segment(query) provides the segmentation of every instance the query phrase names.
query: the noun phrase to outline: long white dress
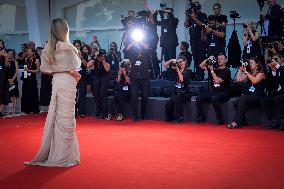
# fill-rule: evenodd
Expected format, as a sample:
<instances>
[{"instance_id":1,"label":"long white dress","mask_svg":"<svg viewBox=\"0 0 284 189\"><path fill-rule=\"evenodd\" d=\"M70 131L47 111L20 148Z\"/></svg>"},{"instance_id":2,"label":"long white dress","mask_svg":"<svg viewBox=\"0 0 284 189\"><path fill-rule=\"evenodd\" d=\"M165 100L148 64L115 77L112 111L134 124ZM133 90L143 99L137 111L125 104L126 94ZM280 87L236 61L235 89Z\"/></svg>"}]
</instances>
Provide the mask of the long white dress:
<instances>
[{"instance_id":1,"label":"long white dress","mask_svg":"<svg viewBox=\"0 0 284 189\"><path fill-rule=\"evenodd\" d=\"M76 125L75 114L75 108L76 88L77 82L75 78L68 73L69 70L80 68L81 61L77 55L75 49L71 44L58 41L55 56L55 64L50 65L44 49L42 57L41 71L54 73L52 83L52 94L43 134L41 146L35 158L30 162L25 162L26 165L33 165L55 167L66 167L78 165L80 162L80 155L78 142L75 129Z\"/></svg>"}]
</instances>

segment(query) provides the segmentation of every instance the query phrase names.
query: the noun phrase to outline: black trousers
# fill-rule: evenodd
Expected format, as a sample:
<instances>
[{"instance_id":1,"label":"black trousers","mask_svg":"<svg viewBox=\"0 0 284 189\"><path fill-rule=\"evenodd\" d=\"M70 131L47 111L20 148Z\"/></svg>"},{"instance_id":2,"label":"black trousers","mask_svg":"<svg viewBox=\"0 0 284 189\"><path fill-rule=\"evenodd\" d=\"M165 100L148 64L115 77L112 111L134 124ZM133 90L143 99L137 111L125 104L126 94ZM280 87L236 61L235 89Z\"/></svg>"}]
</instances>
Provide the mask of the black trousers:
<instances>
[{"instance_id":1,"label":"black trousers","mask_svg":"<svg viewBox=\"0 0 284 189\"><path fill-rule=\"evenodd\" d=\"M239 125L241 125L246 122L246 117L245 115L248 109L253 108L257 106L259 106L260 101L263 97L262 95L252 94L247 94L249 95L244 95L238 98L238 99L235 104L236 110L235 119L234 117L234 122L235 122Z\"/></svg>"},{"instance_id":2,"label":"black trousers","mask_svg":"<svg viewBox=\"0 0 284 189\"><path fill-rule=\"evenodd\" d=\"M95 100L96 108L96 114L99 115L106 116L108 111L108 94L109 80L110 82L109 76L105 76L101 77L93 77L93 85L92 89Z\"/></svg>"},{"instance_id":3,"label":"black trousers","mask_svg":"<svg viewBox=\"0 0 284 189\"><path fill-rule=\"evenodd\" d=\"M170 119L175 119L177 120L183 116L183 106L188 98L189 98L189 94L188 96L185 94L174 94L170 97L169 106L169 112L174 116Z\"/></svg>"},{"instance_id":4,"label":"black trousers","mask_svg":"<svg viewBox=\"0 0 284 189\"><path fill-rule=\"evenodd\" d=\"M77 84L77 91L76 106L76 110L79 115L86 115L85 104L87 89L87 84L86 75L83 75L82 73L81 78Z\"/></svg>"},{"instance_id":5,"label":"black trousers","mask_svg":"<svg viewBox=\"0 0 284 189\"><path fill-rule=\"evenodd\" d=\"M142 117L145 117L147 104L149 93L149 83L150 83L149 79L135 79L131 78L131 97L133 113L133 117L139 118L138 109L138 103L139 91L141 91L141 99L142 97L141 104L141 113Z\"/></svg>"},{"instance_id":6,"label":"black trousers","mask_svg":"<svg viewBox=\"0 0 284 189\"><path fill-rule=\"evenodd\" d=\"M198 43L191 42L191 48L195 50L192 50L193 56L194 66L195 76L195 80L204 80L204 70L202 70L199 66L199 65L202 61L206 59L206 44L202 42L198 42Z\"/></svg>"},{"instance_id":7,"label":"black trousers","mask_svg":"<svg viewBox=\"0 0 284 189\"><path fill-rule=\"evenodd\" d=\"M164 60L167 61L171 59L175 59L176 57L176 46L171 44L164 44L162 47L162 52L164 56Z\"/></svg>"},{"instance_id":8,"label":"black trousers","mask_svg":"<svg viewBox=\"0 0 284 189\"><path fill-rule=\"evenodd\" d=\"M160 68L158 59L157 54L157 46L152 46L154 47L151 47L150 51L151 61L152 65L149 66L151 66L151 70L152 74L151 73L152 78L156 78L159 77L160 73Z\"/></svg>"},{"instance_id":9,"label":"black trousers","mask_svg":"<svg viewBox=\"0 0 284 189\"><path fill-rule=\"evenodd\" d=\"M196 100L197 110L197 114L198 118L205 118L203 107L204 103L209 103L211 102L213 106L216 113L216 117L218 121L219 120L223 121L223 114L221 108L221 104L228 101L230 99L230 95L229 92L219 92L217 93L211 93L197 96Z\"/></svg>"},{"instance_id":10,"label":"black trousers","mask_svg":"<svg viewBox=\"0 0 284 189\"><path fill-rule=\"evenodd\" d=\"M264 114L268 120L272 120L275 119L279 121L279 120L284 119L284 94L280 94L276 95L270 96L266 98L262 98L260 101L260 104L262 109L264 113Z\"/></svg>"},{"instance_id":11,"label":"black trousers","mask_svg":"<svg viewBox=\"0 0 284 189\"><path fill-rule=\"evenodd\" d=\"M114 95L111 107L109 109L109 113L113 115L119 114L124 115L124 109L125 103L131 99L131 97L130 92L118 92Z\"/></svg>"}]
</instances>

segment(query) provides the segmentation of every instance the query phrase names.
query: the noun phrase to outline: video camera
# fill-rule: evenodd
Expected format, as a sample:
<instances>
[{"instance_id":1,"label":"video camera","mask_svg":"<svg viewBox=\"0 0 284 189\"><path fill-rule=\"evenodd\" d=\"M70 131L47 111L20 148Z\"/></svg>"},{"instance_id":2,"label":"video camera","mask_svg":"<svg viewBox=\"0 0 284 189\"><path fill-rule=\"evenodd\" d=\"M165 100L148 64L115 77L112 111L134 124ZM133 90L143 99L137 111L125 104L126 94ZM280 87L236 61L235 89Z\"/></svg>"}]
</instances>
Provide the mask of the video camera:
<instances>
[{"instance_id":1,"label":"video camera","mask_svg":"<svg viewBox=\"0 0 284 189\"><path fill-rule=\"evenodd\" d=\"M240 18L240 17L239 13L234 10L232 11L230 11L230 17L233 19Z\"/></svg>"},{"instance_id":2,"label":"video camera","mask_svg":"<svg viewBox=\"0 0 284 189\"><path fill-rule=\"evenodd\" d=\"M188 0L188 8L185 13L186 13L186 15L190 17L192 13L196 14L198 10L201 10L201 6L199 2L193 2L193 0Z\"/></svg>"}]
</instances>

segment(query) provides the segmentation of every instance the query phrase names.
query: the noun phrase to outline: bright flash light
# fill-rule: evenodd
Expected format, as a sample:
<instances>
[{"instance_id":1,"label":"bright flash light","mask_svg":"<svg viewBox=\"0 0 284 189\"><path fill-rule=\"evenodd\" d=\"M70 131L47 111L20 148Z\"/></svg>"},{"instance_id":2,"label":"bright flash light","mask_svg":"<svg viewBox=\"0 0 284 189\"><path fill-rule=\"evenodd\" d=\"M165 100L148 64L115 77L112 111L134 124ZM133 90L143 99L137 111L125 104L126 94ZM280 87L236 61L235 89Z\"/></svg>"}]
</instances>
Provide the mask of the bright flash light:
<instances>
[{"instance_id":1,"label":"bright flash light","mask_svg":"<svg viewBox=\"0 0 284 189\"><path fill-rule=\"evenodd\" d=\"M137 42L139 42L143 41L145 36L144 32L140 29L134 29L131 34L132 39Z\"/></svg>"}]
</instances>

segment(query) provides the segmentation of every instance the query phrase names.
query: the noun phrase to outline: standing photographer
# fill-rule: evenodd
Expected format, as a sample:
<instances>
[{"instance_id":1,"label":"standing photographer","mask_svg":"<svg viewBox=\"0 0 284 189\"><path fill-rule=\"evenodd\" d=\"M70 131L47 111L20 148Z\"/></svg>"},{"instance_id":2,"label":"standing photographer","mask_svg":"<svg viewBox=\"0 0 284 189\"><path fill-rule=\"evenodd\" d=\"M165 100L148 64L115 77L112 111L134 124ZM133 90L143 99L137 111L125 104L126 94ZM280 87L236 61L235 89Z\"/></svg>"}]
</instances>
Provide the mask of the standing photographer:
<instances>
[{"instance_id":1,"label":"standing photographer","mask_svg":"<svg viewBox=\"0 0 284 189\"><path fill-rule=\"evenodd\" d=\"M131 97L132 101L133 117L133 121L136 122L140 121L140 119L144 119L145 117L147 102L148 101L150 77L149 70L149 64L150 60L149 47L143 40L140 41L135 39L131 39L134 40L127 46L126 51L128 53L131 65L130 74L129 74L131 86ZM138 110L138 101L139 91L141 91L141 98L142 96L141 105L141 112L139 115Z\"/></svg>"},{"instance_id":2,"label":"standing photographer","mask_svg":"<svg viewBox=\"0 0 284 189\"><path fill-rule=\"evenodd\" d=\"M213 6L214 16L215 16L217 21L223 26L226 27L228 22L227 16L222 14L221 11L221 5L219 3L215 3Z\"/></svg>"},{"instance_id":3,"label":"standing photographer","mask_svg":"<svg viewBox=\"0 0 284 189\"><path fill-rule=\"evenodd\" d=\"M173 121L182 122L184 121L183 110L183 104L185 104L186 100L188 100L190 96L189 91L190 72L187 68L187 59L186 57L181 55L176 59L168 60L170 61L165 62L164 66L168 68L171 66L174 67L176 79L176 83L175 88L171 97L168 105L168 109L166 110L167 114L167 118L166 121Z\"/></svg>"},{"instance_id":4,"label":"standing photographer","mask_svg":"<svg viewBox=\"0 0 284 189\"><path fill-rule=\"evenodd\" d=\"M117 46L116 42L111 42L110 45L110 49L108 53L107 52L107 57L109 61L110 65L110 78L111 80L116 78L116 75L119 69L119 63L121 60L121 55L119 51L118 53Z\"/></svg>"},{"instance_id":5,"label":"standing photographer","mask_svg":"<svg viewBox=\"0 0 284 189\"><path fill-rule=\"evenodd\" d=\"M206 35L201 26L207 23L207 16L205 13L201 12L201 6L199 2L193 2L195 3L190 3L190 8L186 11L186 15L187 17L185 21L184 26L189 29L190 41L191 50L193 55L194 64L194 68L196 73L196 80L204 80L204 74L202 68L201 70L199 66L200 62L206 58Z\"/></svg>"},{"instance_id":6,"label":"standing photographer","mask_svg":"<svg viewBox=\"0 0 284 189\"><path fill-rule=\"evenodd\" d=\"M267 5L268 3L269 8L267 13L261 13L260 18L262 23L264 27L264 31L263 31L262 35L267 36L270 38L275 38L280 37L282 36L282 32L281 13L281 6L277 4L276 5L276 0L267 0Z\"/></svg>"},{"instance_id":7,"label":"standing photographer","mask_svg":"<svg viewBox=\"0 0 284 189\"><path fill-rule=\"evenodd\" d=\"M257 106L262 98L265 96L265 75L264 70L259 60L259 59L253 57L249 61L249 71L247 71L247 67L243 66L241 66L238 72L237 77L237 81L242 82L247 82L247 86L246 93L240 97L239 98L237 102L236 112L235 117L233 122L227 125L228 126L226 127L231 129L241 127L246 124L246 119L245 115L248 109Z\"/></svg>"},{"instance_id":8,"label":"standing photographer","mask_svg":"<svg viewBox=\"0 0 284 189\"><path fill-rule=\"evenodd\" d=\"M214 15L210 15L209 17L208 15L208 24L205 28L207 35L207 57L213 56L217 57L220 53L225 54L226 41L225 36L226 38L226 28L219 23Z\"/></svg>"},{"instance_id":9,"label":"standing photographer","mask_svg":"<svg viewBox=\"0 0 284 189\"><path fill-rule=\"evenodd\" d=\"M109 72L110 74L110 65L106 57L106 51L103 49L101 49L98 54L97 56L93 56L87 65L87 68L94 66L93 75L93 88L92 88L96 106L96 117L104 119L107 115L108 107L108 89L110 77Z\"/></svg>"},{"instance_id":10,"label":"standing photographer","mask_svg":"<svg viewBox=\"0 0 284 189\"><path fill-rule=\"evenodd\" d=\"M230 69L226 67L227 59L226 55L222 54L219 54L218 57L217 64L214 57L215 56L212 56L205 60L200 64L201 69L206 70L208 70L208 74L210 79L211 79L211 89L209 93L208 94L200 95L196 98L197 112L197 122L205 122L206 120L203 109L203 104L206 103L211 102L213 106L216 113L217 124L220 125L224 124L224 120L223 115L221 108L221 104L229 100L230 98L230 89L231 77L231 73Z\"/></svg>"},{"instance_id":11,"label":"standing photographer","mask_svg":"<svg viewBox=\"0 0 284 189\"><path fill-rule=\"evenodd\" d=\"M260 40L260 35L255 29L253 21L249 21L243 24L244 31L243 36L243 42L244 48L243 52L242 57L243 60L247 60L251 58L252 57L258 57L260 60L262 57L262 55L260 43L259 38Z\"/></svg>"},{"instance_id":12,"label":"standing photographer","mask_svg":"<svg viewBox=\"0 0 284 189\"><path fill-rule=\"evenodd\" d=\"M284 76L284 70L283 61L284 59L283 59L280 54L279 56L275 56L271 59L269 63L268 62L269 71L267 74L268 86L267 90L268 92L268 96L262 99L260 103L265 116L266 116L267 120L264 126L268 129L274 129L280 126L280 130L284 130Z\"/></svg>"},{"instance_id":13,"label":"standing photographer","mask_svg":"<svg viewBox=\"0 0 284 189\"><path fill-rule=\"evenodd\" d=\"M173 13L173 9L171 8L165 8L165 9L157 11L154 13L153 18L154 24L161 27L160 45L162 49L162 53L164 57L164 60L167 61L176 57L176 48L178 45L178 40L176 30L179 22L178 18L175 18ZM160 22L157 20L157 16L159 12L161 18Z\"/></svg>"}]
</instances>

